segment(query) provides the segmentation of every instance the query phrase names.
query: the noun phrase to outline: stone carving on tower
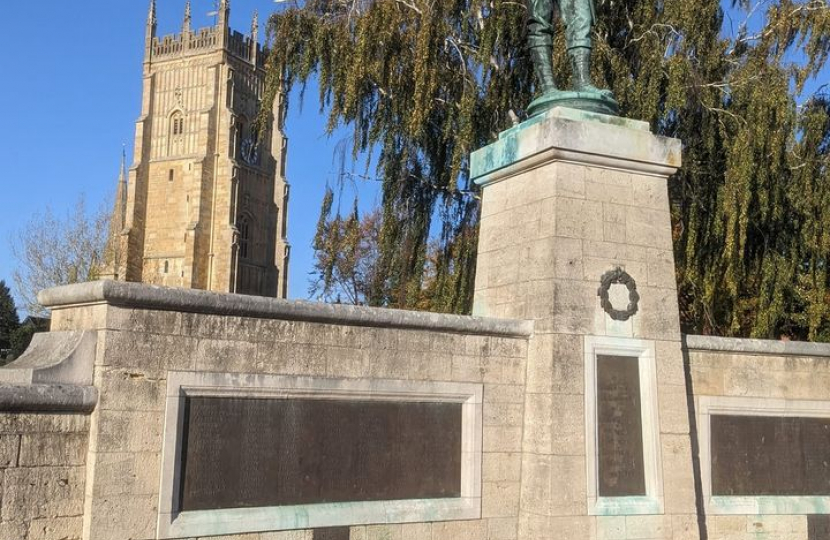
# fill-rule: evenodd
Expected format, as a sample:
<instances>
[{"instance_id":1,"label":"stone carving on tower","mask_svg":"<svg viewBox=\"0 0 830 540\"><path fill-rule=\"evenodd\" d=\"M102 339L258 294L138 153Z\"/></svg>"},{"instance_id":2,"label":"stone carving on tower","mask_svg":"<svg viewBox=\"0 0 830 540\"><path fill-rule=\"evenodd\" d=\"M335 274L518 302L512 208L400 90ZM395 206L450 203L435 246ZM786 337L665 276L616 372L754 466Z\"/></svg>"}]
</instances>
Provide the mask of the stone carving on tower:
<instances>
[{"instance_id":1,"label":"stone carving on tower","mask_svg":"<svg viewBox=\"0 0 830 540\"><path fill-rule=\"evenodd\" d=\"M256 126L265 88L265 62L268 52L258 43L258 18L255 14L250 36L229 29L229 0L220 0L215 26L193 30L190 1L186 5L181 34L157 36L156 1L151 0L146 28L142 108L136 127L134 162L129 171L123 224L116 240L122 254L117 264L102 273L109 278L171 286L275 297L286 297L289 245L286 239L286 213L289 186L284 176L287 139L283 134L284 102L280 95L270 108L270 123L261 135Z\"/></svg>"}]
</instances>

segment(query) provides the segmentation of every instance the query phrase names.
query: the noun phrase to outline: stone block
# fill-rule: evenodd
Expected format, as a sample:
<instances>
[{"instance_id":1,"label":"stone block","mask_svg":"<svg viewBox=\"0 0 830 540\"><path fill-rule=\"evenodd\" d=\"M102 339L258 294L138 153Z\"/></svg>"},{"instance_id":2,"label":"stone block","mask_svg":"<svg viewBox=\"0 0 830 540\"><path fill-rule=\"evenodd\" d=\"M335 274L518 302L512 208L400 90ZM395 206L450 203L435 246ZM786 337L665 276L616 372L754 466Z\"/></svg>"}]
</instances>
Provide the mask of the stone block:
<instances>
[{"instance_id":1,"label":"stone block","mask_svg":"<svg viewBox=\"0 0 830 540\"><path fill-rule=\"evenodd\" d=\"M659 210L665 210L669 209L669 202L667 182L666 178L650 176L639 175L632 179L632 183L633 197L631 203L634 206L649 208Z\"/></svg>"},{"instance_id":2,"label":"stone block","mask_svg":"<svg viewBox=\"0 0 830 540\"><path fill-rule=\"evenodd\" d=\"M325 348L325 354L327 370L327 376L332 377L359 378L368 377L370 373L372 356L365 354L365 351L358 348L336 347L332 347Z\"/></svg>"},{"instance_id":3,"label":"stone block","mask_svg":"<svg viewBox=\"0 0 830 540\"><path fill-rule=\"evenodd\" d=\"M37 518L49 518L81 515L83 511L84 467L52 467L50 468L29 468L7 469L3 478L2 521L30 520Z\"/></svg>"},{"instance_id":4,"label":"stone block","mask_svg":"<svg viewBox=\"0 0 830 540\"><path fill-rule=\"evenodd\" d=\"M689 433L689 414L686 390L686 386L673 386L658 384L658 409L660 428L660 433L685 434Z\"/></svg>"},{"instance_id":5,"label":"stone block","mask_svg":"<svg viewBox=\"0 0 830 540\"><path fill-rule=\"evenodd\" d=\"M18 458L20 442L20 436L15 434L0 434L0 468L16 467L18 462Z\"/></svg>"},{"instance_id":6,"label":"stone block","mask_svg":"<svg viewBox=\"0 0 830 540\"><path fill-rule=\"evenodd\" d=\"M401 525L385 524L381 524L379 525L370 525L365 527L365 536L366 540L400 540L401 534Z\"/></svg>"},{"instance_id":7,"label":"stone block","mask_svg":"<svg viewBox=\"0 0 830 540\"><path fill-rule=\"evenodd\" d=\"M657 381L658 385L667 385L686 386L684 363L682 349L680 343L671 341L655 341L655 350L657 374Z\"/></svg>"},{"instance_id":8,"label":"stone block","mask_svg":"<svg viewBox=\"0 0 830 540\"><path fill-rule=\"evenodd\" d=\"M66 517L42 519L35 519L29 524L28 536L27 540L80 540L83 526L81 516L75 517Z\"/></svg>"},{"instance_id":9,"label":"stone block","mask_svg":"<svg viewBox=\"0 0 830 540\"><path fill-rule=\"evenodd\" d=\"M654 210L629 205L626 216L626 242L638 246L655 248L669 251L673 250L671 221L668 210Z\"/></svg>"},{"instance_id":10,"label":"stone block","mask_svg":"<svg viewBox=\"0 0 830 540\"><path fill-rule=\"evenodd\" d=\"M296 530L294 531L278 531L262 533L259 534L259 540L313 540L312 535L314 534L309 530ZM352 540L359 540L357 536L353 533ZM215 540L215 537L211 537L210 540ZM243 540L249 540L247 537Z\"/></svg>"},{"instance_id":11,"label":"stone block","mask_svg":"<svg viewBox=\"0 0 830 540\"><path fill-rule=\"evenodd\" d=\"M586 282L556 280L555 285L555 310L552 321L551 332L561 334L600 335L604 332L604 314L600 308L597 293L598 284Z\"/></svg>"},{"instance_id":12,"label":"stone block","mask_svg":"<svg viewBox=\"0 0 830 540\"><path fill-rule=\"evenodd\" d=\"M527 391L530 393L551 393L553 384L553 374L554 364L553 349L554 335L550 334L536 334L531 338L527 362Z\"/></svg>"},{"instance_id":13,"label":"stone block","mask_svg":"<svg viewBox=\"0 0 830 540\"><path fill-rule=\"evenodd\" d=\"M222 315L216 315L201 313L183 313L181 316L180 334L184 336L199 338L218 339L228 339L228 323L229 317Z\"/></svg>"},{"instance_id":14,"label":"stone block","mask_svg":"<svg viewBox=\"0 0 830 540\"><path fill-rule=\"evenodd\" d=\"M583 252L586 257L606 258L604 259L646 262L648 261L648 248L642 246L632 245L626 243L622 243L603 241L598 241L582 240Z\"/></svg>"},{"instance_id":15,"label":"stone block","mask_svg":"<svg viewBox=\"0 0 830 540\"><path fill-rule=\"evenodd\" d=\"M21 540L26 538L29 528L27 523L21 520L16 520L14 521L8 521L0 522L0 540Z\"/></svg>"},{"instance_id":16,"label":"stone block","mask_svg":"<svg viewBox=\"0 0 830 540\"><path fill-rule=\"evenodd\" d=\"M37 432L42 433L64 433L87 432L89 428L89 416L84 414L48 414L23 413L19 414L6 414L0 415L0 434L16 434Z\"/></svg>"},{"instance_id":17,"label":"stone block","mask_svg":"<svg viewBox=\"0 0 830 540\"><path fill-rule=\"evenodd\" d=\"M254 372L257 368L257 344L250 342L215 339L200 339L197 346L196 355L196 369L202 371L243 372ZM301 347L293 347L291 351L296 351Z\"/></svg>"},{"instance_id":18,"label":"stone block","mask_svg":"<svg viewBox=\"0 0 830 540\"><path fill-rule=\"evenodd\" d=\"M551 420L552 430L552 437L550 449L552 454L562 456L585 456L585 436L584 403L583 395L561 394L553 395Z\"/></svg>"},{"instance_id":19,"label":"stone block","mask_svg":"<svg viewBox=\"0 0 830 540\"><path fill-rule=\"evenodd\" d=\"M400 540L421 540L430 538L431 534L431 524L427 523L409 523L400 525Z\"/></svg>"},{"instance_id":20,"label":"stone block","mask_svg":"<svg viewBox=\"0 0 830 540\"><path fill-rule=\"evenodd\" d=\"M502 426L521 427L523 418L524 406L519 403L495 403L489 402L483 404L483 421L485 426Z\"/></svg>"},{"instance_id":21,"label":"stone block","mask_svg":"<svg viewBox=\"0 0 830 540\"><path fill-rule=\"evenodd\" d=\"M602 203L597 201L563 198L556 198L555 208L553 216L547 215L542 218L541 224L543 232L546 227L553 226L551 230L555 236L561 237L599 241L603 240ZM553 223L548 222L552 217Z\"/></svg>"},{"instance_id":22,"label":"stone block","mask_svg":"<svg viewBox=\"0 0 830 540\"><path fill-rule=\"evenodd\" d=\"M521 385L495 385L489 384L484 386L484 392L483 399L484 403L492 402L493 403L524 403L524 387Z\"/></svg>"},{"instance_id":23,"label":"stone block","mask_svg":"<svg viewBox=\"0 0 830 540\"><path fill-rule=\"evenodd\" d=\"M511 517L509 518L491 518L487 520L487 533L486 540L516 540L518 533L518 517Z\"/></svg>"},{"instance_id":24,"label":"stone block","mask_svg":"<svg viewBox=\"0 0 830 540\"><path fill-rule=\"evenodd\" d=\"M657 288L676 289L677 285L676 281L674 257L673 251L653 248L648 248L647 281L648 286Z\"/></svg>"},{"instance_id":25,"label":"stone block","mask_svg":"<svg viewBox=\"0 0 830 540\"><path fill-rule=\"evenodd\" d=\"M300 343L289 343L261 342L256 345L256 366L250 370L258 372L291 375L315 375L322 376L326 374L327 366L326 348Z\"/></svg>"},{"instance_id":26,"label":"stone block","mask_svg":"<svg viewBox=\"0 0 830 540\"><path fill-rule=\"evenodd\" d=\"M483 450L485 453L492 452L516 452L521 451L522 431L522 427L503 427L505 426L489 427L485 426L483 429Z\"/></svg>"},{"instance_id":27,"label":"stone block","mask_svg":"<svg viewBox=\"0 0 830 540\"><path fill-rule=\"evenodd\" d=\"M142 411L127 411L101 410L99 416L97 446L94 450L99 453L146 452L156 452L160 451L162 444L163 419L160 413Z\"/></svg>"},{"instance_id":28,"label":"stone block","mask_svg":"<svg viewBox=\"0 0 830 540\"><path fill-rule=\"evenodd\" d=\"M177 311L164 311L140 309L114 308L108 309L107 318L107 328L128 331L143 334L158 334L177 335L182 333L183 319L190 316Z\"/></svg>"},{"instance_id":29,"label":"stone block","mask_svg":"<svg viewBox=\"0 0 830 540\"><path fill-rule=\"evenodd\" d=\"M160 452L148 452L130 453L100 453L95 455L94 478L91 488L94 497L104 497L128 495L151 495L158 492L160 476Z\"/></svg>"},{"instance_id":30,"label":"stone block","mask_svg":"<svg viewBox=\"0 0 830 540\"><path fill-rule=\"evenodd\" d=\"M19 465L25 467L60 466L64 467L84 464L86 456L88 437L86 433L35 433L22 435L20 444Z\"/></svg>"},{"instance_id":31,"label":"stone block","mask_svg":"<svg viewBox=\"0 0 830 540\"><path fill-rule=\"evenodd\" d=\"M589 175L586 180L586 199L593 201L599 201L605 203L619 203L630 204L634 203L633 198L633 190L631 180L628 175L618 173L616 174L612 173L598 177L593 175Z\"/></svg>"},{"instance_id":32,"label":"stone block","mask_svg":"<svg viewBox=\"0 0 830 540\"><path fill-rule=\"evenodd\" d=\"M100 498L93 501L88 518L90 520L89 531L89 538L114 539L128 538L141 539L150 539L155 537L157 518L157 505L158 495L125 495Z\"/></svg>"},{"instance_id":33,"label":"stone block","mask_svg":"<svg viewBox=\"0 0 830 540\"><path fill-rule=\"evenodd\" d=\"M722 395L727 395L725 390L726 384L725 379L726 375L725 371L719 368L709 367L692 366L690 369L692 382L692 387L693 391L696 396L705 395L715 396Z\"/></svg>"},{"instance_id":34,"label":"stone block","mask_svg":"<svg viewBox=\"0 0 830 540\"><path fill-rule=\"evenodd\" d=\"M525 426L523 447L526 452L543 455L549 455L552 451L552 443L554 435L552 417L554 409L553 402L554 396L550 394L527 394L525 408Z\"/></svg>"},{"instance_id":35,"label":"stone block","mask_svg":"<svg viewBox=\"0 0 830 540\"><path fill-rule=\"evenodd\" d=\"M539 515L560 516L575 516L587 514L587 489L584 456L547 456L527 454L523 457L521 505L522 511Z\"/></svg>"},{"instance_id":36,"label":"stone block","mask_svg":"<svg viewBox=\"0 0 830 540\"><path fill-rule=\"evenodd\" d=\"M513 517L518 515L520 496L520 482L484 482L482 486L482 518L501 517Z\"/></svg>"},{"instance_id":37,"label":"stone block","mask_svg":"<svg viewBox=\"0 0 830 540\"><path fill-rule=\"evenodd\" d=\"M661 540L665 538L669 538L671 534L671 519L669 516L655 515L637 515L635 516L626 516L626 535L629 540Z\"/></svg>"},{"instance_id":38,"label":"stone block","mask_svg":"<svg viewBox=\"0 0 830 540\"><path fill-rule=\"evenodd\" d=\"M432 524L432 540L479 540L485 536L486 526L486 521L482 520L475 520L471 521L436 522Z\"/></svg>"},{"instance_id":39,"label":"stone block","mask_svg":"<svg viewBox=\"0 0 830 540\"><path fill-rule=\"evenodd\" d=\"M123 368L127 369L136 368L149 377L158 379L165 378L167 370L195 370L195 360L197 345L197 339L181 336L150 334L143 334L131 332L110 330L105 333L103 341L104 345L104 353L101 365L117 368Z\"/></svg>"},{"instance_id":40,"label":"stone block","mask_svg":"<svg viewBox=\"0 0 830 540\"><path fill-rule=\"evenodd\" d=\"M598 516L596 519L597 540L626 540L625 516Z\"/></svg>"},{"instance_id":41,"label":"stone block","mask_svg":"<svg viewBox=\"0 0 830 540\"><path fill-rule=\"evenodd\" d=\"M107 327L107 313L113 309L109 306L105 305L92 305L88 306L75 306L70 308L56 309L52 310L49 329L54 332L61 331L102 329Z\"/></svg>"},{"instance_id":42,"label":"stone block","mask_svg":"<svg viewBox=\"0 0 830 540\"><path fill-rule=\"evenodd\" d=\"M671 516L672 522L672 540L699 540L700 536L700 529L697 515L692 514L690 515L675 515Z\"/></svg>"},{"instance_id":43,"label":"stone block","mask_svg":"<svg viewBox=\"0 0 830 540\"><path fill-rule=\"evenodd\" d=\"M581 239L573 238L555 238L554 243L551 247L551 259L546 263L553 269L553 277L560 279L580 280L583 276L583 243Z\"/></svg>"},{"instance_id":44,"label":"stone block","mask_svg":"<svg viewBox=\"0 0 830 540\"><path fill-rule=\"evenodd\" d=\"M586 192L586 178L589 172L596 172L581 165L559 162L554 165L554 169L547 174L542 170L537 169L536 173L548 178L548 182L554 186L554 191L550 194L559 197L565 197L575 199L580 199L585 198Z\"/></svg>"},{"instance_id":45,"label":"stone block","mask_svg":"<svg viewBox=\"0 0 830 540\"><path fill-rule=\"evenodd\" d=\"M596 537L595 524L595 519L587 516L577 516L557 517L523 514L520 518L520 534L518 538L530 540L569 540L584 539L589 540Z\"/></svg>"},{"instance_id":46,"label":"stone block","mask_svg":"<svg viewBox=\"0 0 830 540\"><path fill-rule=\"evenodd\" d=\"M639 312L632 318L635 337L652 340L679 341L680 337L679 314L676 291L671 289L661 289L637 286L640 296Z\"/></svg>"},{"instance_id":47,"label":"stone block","mask_svg":"<svg viewBox=\"0 0 830 540\"><path fill-rule=\"evenodd\" d=\"M166 385L164 379L153 378L154 373L146 373L141 368L137 367L132 369L114 368L102 368L97 375L100 389L98 408L103 409L152 411L159 412L164 411Z\"/></svg>"},{"instance_id":48,"label":"stone block","mask_svg":"<svg viewBox=\"0 0 830 540\"><path fill-rule=\"evenodd\" d=\"M663 472L664 498L664 506L666 514L691 514L696 512L696 501L690 441L688 435L674 435L662 434L661 439L661 452Z\"/></svg>"}]
</instances>

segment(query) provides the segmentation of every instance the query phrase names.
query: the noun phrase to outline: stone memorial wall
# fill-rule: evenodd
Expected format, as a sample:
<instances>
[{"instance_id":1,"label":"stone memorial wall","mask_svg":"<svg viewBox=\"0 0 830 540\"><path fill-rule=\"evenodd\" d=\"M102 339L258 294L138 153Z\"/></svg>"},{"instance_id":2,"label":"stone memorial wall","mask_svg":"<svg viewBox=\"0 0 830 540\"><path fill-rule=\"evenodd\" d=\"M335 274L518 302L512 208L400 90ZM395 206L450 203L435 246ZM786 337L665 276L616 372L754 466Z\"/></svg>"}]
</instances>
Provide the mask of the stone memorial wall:
<instances>
[{"instance_id":1,"label":"stone memorial wall","mask_svg":"<svg viewBox=\"0 0 830 540\"><path fill-rule=\"evenodd\" d=\"M219 538L233 540L829 540L830 528L830 346L680 335L666 180L680 165L680 142L653 136L645 123L556 108L502 133L499 140L472 155L471 169L484 194L473 316L455 316L240 296L118 282L94 282L44 291L39 300L52 309L52 332L38 335L22 359L0 370L0 540L135 540Z\"/></svg>"}]
</instances>

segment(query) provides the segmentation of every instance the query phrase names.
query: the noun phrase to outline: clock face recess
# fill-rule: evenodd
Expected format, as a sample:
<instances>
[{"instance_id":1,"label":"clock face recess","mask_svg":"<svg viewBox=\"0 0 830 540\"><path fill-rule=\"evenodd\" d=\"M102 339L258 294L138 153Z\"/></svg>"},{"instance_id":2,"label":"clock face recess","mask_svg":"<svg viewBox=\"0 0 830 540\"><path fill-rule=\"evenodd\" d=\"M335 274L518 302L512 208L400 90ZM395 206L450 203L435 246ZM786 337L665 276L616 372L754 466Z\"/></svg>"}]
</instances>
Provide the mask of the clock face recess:
<instances>
[{"instance_id":1,"label":"clock face recess","mask_svg":"<svg viewBox=\"0 0 830 540\"><path fill-rule=\"evenodd\" d=\"M259 162L259 145L250 137L243 139L241 147L241 158L247 163L251 165L257 165Z\"/></svg>"}]
</instances>

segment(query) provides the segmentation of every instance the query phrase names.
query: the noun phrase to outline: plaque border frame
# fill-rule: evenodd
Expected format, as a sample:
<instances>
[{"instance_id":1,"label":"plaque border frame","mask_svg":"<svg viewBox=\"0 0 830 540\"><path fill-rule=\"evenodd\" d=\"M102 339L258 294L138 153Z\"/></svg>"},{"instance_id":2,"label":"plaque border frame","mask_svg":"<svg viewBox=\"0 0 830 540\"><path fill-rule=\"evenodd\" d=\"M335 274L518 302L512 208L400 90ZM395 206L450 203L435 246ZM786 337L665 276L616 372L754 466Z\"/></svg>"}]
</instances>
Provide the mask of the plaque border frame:
<instances>
[{"instance_id":1,"label":"plaque border frame","mask_svg":"<svg viewBox=\"0 0 830 540\"><path fill-rule=\"evenodd\" d=\"M354 379L234 373L168 371L157 527L157 539L223 535L342 526L481 519L482 464L483 384L382 379ZM461 497L454 498L332 503L178 512L178 488L181 472L181 444L185 398L191 396L330 399L335 400L360 400L462 403L462 446Z\"/></svg>"},{"instance_id":2,"label":"plaque border frame","mask_svg":"<svg viewBox=\"0 0 830 540\"><path fill-rule=\"evenodd\" d=\"M705 512L709 515L823 515L830 514L830 496L797 496L789 495L767 496L712 496L711 416L719 414L737 416L773 416L823 418L830 419L830 401L798 400L779 398L746 397L738 396L698 396L697 401L697 423L701 472L701 483Z\"/></svg>"},{"instance_id":3,"label":"plaque border frame","mask_svg":"<svg viewBox=\"0 0 830 540\"><path fill-rule=\"evenodd\" d=\"M654 341L612 336L584 336L585 421L587 495L588 515L599 516L634 515L664 514L664 500L657 381L656 356ZM644 469L646 496L599 497L598 474L598 443L596 359L598 355L637 357L639 367Z\"/></svg>"}]
</instances>

